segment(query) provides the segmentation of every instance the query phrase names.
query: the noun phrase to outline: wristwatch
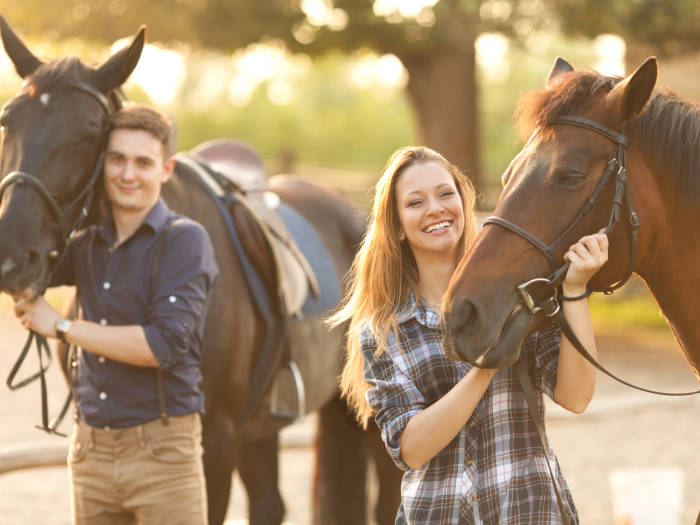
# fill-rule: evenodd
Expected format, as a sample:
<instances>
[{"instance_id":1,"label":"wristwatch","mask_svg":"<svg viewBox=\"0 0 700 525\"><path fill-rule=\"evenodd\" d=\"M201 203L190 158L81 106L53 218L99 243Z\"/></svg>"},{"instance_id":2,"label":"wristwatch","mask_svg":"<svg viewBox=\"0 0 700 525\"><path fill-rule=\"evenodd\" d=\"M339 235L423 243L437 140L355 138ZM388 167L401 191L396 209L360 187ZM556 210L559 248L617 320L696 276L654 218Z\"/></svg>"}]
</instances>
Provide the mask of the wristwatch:
<instances>
[{"instance_id":1,"label":"wristwatch","mask_svg":"<svg viewBox=\"0 0 700 525\"><path fill-rule=\"evenodd\" d=\"M55 324L55 330L57 338L64 343L67 343L66 338L67 333L70 329L72 325L72 320L62 318L58 320Z\"/></svg>"}]
</instances>

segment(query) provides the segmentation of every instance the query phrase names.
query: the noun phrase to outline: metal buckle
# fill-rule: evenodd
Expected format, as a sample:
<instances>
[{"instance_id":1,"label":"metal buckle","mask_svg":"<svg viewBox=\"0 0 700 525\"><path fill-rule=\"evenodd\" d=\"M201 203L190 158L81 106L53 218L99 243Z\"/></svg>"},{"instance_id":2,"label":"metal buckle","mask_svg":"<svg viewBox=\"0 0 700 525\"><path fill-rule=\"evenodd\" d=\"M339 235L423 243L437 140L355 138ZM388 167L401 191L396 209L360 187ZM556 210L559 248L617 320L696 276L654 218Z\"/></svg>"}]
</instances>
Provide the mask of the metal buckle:
<instances>
[{"instance_id":1,"label":"metal buckle","mask_svg":"<svg viewBox=\"0 0 700 525\"><path fill-rule=\"evenodd\" d=\"M534 278L517 286L517 289L525 305L531 313L535 314L541 311L548 317L551 317L558 313L560 306L556 298L556 290L552 285L551 281L546 278ZM534 284L545 284L553 293L539 304L536 304L535 300L527 288Z\"/></svg>"}]
</instances>

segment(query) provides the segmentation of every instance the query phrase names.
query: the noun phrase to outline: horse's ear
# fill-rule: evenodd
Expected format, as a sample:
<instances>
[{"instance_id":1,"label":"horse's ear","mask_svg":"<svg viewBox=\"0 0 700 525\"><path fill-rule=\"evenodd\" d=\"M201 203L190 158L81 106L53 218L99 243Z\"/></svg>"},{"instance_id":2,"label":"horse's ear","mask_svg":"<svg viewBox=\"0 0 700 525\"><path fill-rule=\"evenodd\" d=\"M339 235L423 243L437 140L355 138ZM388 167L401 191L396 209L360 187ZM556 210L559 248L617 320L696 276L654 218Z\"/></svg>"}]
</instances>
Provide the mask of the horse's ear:
<instances>
[{"instance_id":1,"label":"horse's ear","mask_svg":"<svg viewBox=\"0 0 700 525\"><path fill-rule=\"evenodd\" d=\"M37 68L44 63L34 56L9 26L3 17L0 17L0 31L4 47L7 54L13 63L17 72L22 79L32 74Z\"/></svg>"},{"instance_id":2,"label":"horse's ear","mask_svg":"<svg viewBox=\"0 0 700 525\"><path fill-rule=\"evenodd\" d=\"M145 40L145 26L141 26L138 32L131 41L131 43L117 52L95 70L94 75L94 81L97 88L104 93L121 86L128 78L136 66L141 55Z\"/></svg>"},{"instance_id":3,"label":"horse's ear","mask_svg":"<svg viewBox=\"0 0 700 525\"><path fill-rule=\"evenodd\" d=\"M553 82L556 77L564 73L574 71L574 67L567 61L561 57L557 57L548 75L545 86L548 88L552 87Z\"/></svg>"},{"instance_id":4,"label":"horse's ear","mask_svg":"<svg viewBox=\"0 0 700 525\"><path fill-rule=\"evenodd\" d=\"M610 101L611 107L617 110L623 123L628 121L640 114L644 109L651 96L657 80L658 68L656 57L650 57L630 75L618 83L610 92L606 97L606 101Z\"/></svg>"}]
</instances>

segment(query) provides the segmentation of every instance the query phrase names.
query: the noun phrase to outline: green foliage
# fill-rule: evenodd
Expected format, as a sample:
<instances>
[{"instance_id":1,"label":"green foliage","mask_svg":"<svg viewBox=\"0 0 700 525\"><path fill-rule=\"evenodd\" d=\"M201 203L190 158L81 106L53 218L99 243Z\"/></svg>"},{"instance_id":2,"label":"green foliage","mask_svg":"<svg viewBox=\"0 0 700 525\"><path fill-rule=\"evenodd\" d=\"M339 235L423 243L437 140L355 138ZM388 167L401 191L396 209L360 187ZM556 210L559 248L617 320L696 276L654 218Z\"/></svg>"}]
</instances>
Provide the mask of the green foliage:
<instances>
[{"instance_id":1,"label":"green foliage","mask_svg":"<svg viewBox=\"0 0 700 525\"><path fill-rule=\"evenodd\" d=\"M563 56L577 68L593 67L595 55L591 42L583 39L571 40L554 33L539 36L537 43L525 41L523 46L511 46L505 60L506 75L497 81L490 81L484 71L480 76L480 116L485 185L493 188L490 192L486 190L487 208L495 204L495 198L500 192L500 177L512 159L521 148L522 142L515 132L514 123L514 114L519 98L529 91L543 88L547 76L556 56Z\"/></svg>"},{"instance_id":2,"label":"green foliage","mask_svg":"<svg viewBox=\"0 0 700 525\"><path fill-rule=\"evenodd\" d=\"M556 11L562 22L562 29L570 35L595 36L602 33L612 33L621 35L626 39L652 44L665 54L671 54L700 49L700 33L697 28L700 17L700 2L694 0L548 0L548 4Z\"/></svg>"},{"instance_id":3,"label":"green foliage","mask_svg":"<svg viewBox=\"0 0 700 525\"><path fill-rule=\"evenodd\" d=\"M595 327L607 331L637 328L646 328L658 330L669 330L665 319L661 314L659 308L654 299L647 290L642 293L617 300L597 293L591 300L590 305L591 315Z\"/></svg>"},{"instance_id":4,"label":"green foliage","mask_svg":"<svg viewBox=\"0 0 700 525\"><path fill-rule=\"evenodd\" d=\"M240 139L250 144L267 160L292 152L295 159L302 163L380 167L397 147L414 141L415 124L406 100L397 89L362 90L351 85L347 79L347 61L340 56L329 56L315 62L314 66L295 83L296 96L292 103L282 106L274 104L266 94L268 83L259 85L245 106L234 106L223 97L210 108L201 109L180 105L173 111L178 127L179 148L187 149L204 140L218 136L226 136Z\"/></svg>"}]
</instances>

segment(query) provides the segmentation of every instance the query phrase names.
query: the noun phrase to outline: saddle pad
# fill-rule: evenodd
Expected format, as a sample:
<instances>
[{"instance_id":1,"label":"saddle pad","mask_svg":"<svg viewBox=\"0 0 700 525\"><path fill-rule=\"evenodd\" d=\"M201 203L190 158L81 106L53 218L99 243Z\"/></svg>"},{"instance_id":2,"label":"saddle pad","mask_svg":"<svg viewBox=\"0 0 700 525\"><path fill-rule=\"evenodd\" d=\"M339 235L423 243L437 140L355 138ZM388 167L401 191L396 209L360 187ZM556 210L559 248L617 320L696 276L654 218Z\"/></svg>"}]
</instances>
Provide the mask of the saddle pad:
<instances>
[{"instance_id":1,"label":"saddle pad","mask_svg":"<svg viewBox=\"0 0 700 525\"><path fill-rule=\"evenodd\" d=\"M320 295L318 299L314 298L312 294L307 294L307 298L301 310L304 319L328 313L332 309L336 307L341 297L340 281L333 264L331 257L322 240L311 224L298 212L281 201L276 210L282 218L297 244L307 259L316 276L320 290Z\"/></svg>"}]
</instances>

